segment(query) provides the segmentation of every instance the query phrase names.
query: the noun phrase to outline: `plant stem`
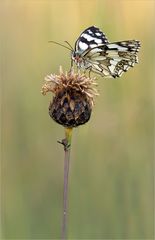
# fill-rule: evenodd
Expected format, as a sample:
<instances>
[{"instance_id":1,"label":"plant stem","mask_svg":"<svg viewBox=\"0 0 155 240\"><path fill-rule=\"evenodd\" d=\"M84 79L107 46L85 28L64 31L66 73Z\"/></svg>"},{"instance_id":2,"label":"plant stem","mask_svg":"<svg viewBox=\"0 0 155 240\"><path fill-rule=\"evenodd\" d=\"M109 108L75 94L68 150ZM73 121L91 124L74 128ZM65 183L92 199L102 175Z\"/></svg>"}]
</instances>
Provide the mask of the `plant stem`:
<instances>
[{"instance_id":1,"label":"plant stem","mask_svg":"<svg viewBox=\"0 0 155 240\"><path fill-rule=\"evenodd\" d=\"M67 233L67 226L68 204L68 186L69 170L70 154L71 144L72 128L65 128L65 139L61 141L64 146L64 151L65 155L64 160L64 178L63 195L63 211L62 222L62 226L61 239L64 240L66 239Z\"/></svg>"}]
</instances>

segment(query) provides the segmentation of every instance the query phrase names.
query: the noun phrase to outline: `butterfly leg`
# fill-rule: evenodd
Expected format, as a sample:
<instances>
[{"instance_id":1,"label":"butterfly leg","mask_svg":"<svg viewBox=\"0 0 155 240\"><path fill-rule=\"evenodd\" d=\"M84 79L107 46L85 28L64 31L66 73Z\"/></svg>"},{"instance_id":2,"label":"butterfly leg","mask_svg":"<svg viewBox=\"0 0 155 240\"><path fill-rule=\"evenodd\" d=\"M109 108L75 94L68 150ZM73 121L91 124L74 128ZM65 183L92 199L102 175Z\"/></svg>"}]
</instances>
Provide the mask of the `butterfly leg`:
<instances>
[{"instance_id":1,"label":"butterfly leg","mask_svg":"<svg viewBox=\"0 0 155 240\"><path fill-rule=\"evenodd\" d=\"M70 72L69 70L70 74L73 70L73 60L71 59Z\"/></svg>"},{"instance_id":2,"label":"butterfly leg","mask_svg":"<svg viewBox=\"0 0 155 240\"><path fill-rule=\"evenodd\" d=\"M73 60L71 58L71 70L73 67Z\"/></svg>"},{"instance_id":3,"label":"butterfly leg","mask_svg":"<svg viewBox=\"0 0 155 240\"><path fill-rule=\"evenodd\" d=\"M84 73L85 75L87 69L89 71L88 76L89 74L89 78L91 78L90 73L91 75L92 67L93 66L88 66L90 67L85 68Z\"/></svg>"},{"instance_id":4,"label":"butterfly leg","mask_svg":"<svg viewBox=\"0 0 155 240\"><path fill-rule=\"evenodd\" d=\"M89 72L89 78L91 78L91 75L92 67L90 67Z\"/></svg>"}]
</instances>

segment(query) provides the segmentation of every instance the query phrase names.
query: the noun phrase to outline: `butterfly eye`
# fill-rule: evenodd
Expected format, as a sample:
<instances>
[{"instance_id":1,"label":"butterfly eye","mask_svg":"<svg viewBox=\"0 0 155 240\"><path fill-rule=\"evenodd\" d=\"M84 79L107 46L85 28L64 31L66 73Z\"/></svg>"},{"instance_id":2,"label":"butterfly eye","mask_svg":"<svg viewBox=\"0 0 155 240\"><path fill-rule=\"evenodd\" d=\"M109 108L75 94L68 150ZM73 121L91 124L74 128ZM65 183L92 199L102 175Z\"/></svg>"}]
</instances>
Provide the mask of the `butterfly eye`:
<instances>
[{"instance_id":1,"label":"butterfly eye","mask_svg":"<svg viewBox=\"0 0 155 240\"><path fill-rule=\"evenodd\" d=\"M73 55L74 59L76 56L76 52L74 50Z\"/></svg>"},{"instance_id":2,"label":"butterfly eye","mask_svg":"<svg viewBox=\"0 0 155 240\"><path fill-rule=\"evenodd\" d=\"M77 58L78 54L74 51L72 53L72 57L73 59Z\"/></svg>"}]
</instances>

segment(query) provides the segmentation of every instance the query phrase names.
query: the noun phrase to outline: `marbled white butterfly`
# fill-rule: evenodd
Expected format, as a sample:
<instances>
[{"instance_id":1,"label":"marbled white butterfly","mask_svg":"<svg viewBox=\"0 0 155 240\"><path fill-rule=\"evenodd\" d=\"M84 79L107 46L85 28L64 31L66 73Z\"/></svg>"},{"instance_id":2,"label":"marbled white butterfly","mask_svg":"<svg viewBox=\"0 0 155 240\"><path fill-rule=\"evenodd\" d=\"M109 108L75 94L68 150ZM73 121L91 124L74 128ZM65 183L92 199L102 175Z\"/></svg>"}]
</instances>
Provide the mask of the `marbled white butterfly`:
<instances>
[{"instance_id":1,"label":"marbled white butterfly","mask_svg":"<svg viewBox=\"0 0 155 240\"><path fill-rule=\"evenodd\" d=\"M140 42L136 40L130 40L110 43L103 32L99 28L92 26L83 31L77 40L75 44L75 48L72 54L72 59L78 67L84 69L88 69L99 74L103 77L115 77L113 78L119 77L131 67L133 67L135 63L138 63L138 59L137 54L139 50L140 46Z\"/></svg>"},{"instance_id":2,"label":"marbled white butterfly","mask_svg":"<svg viewBox=\"0 0 155 240\"><path fill-rule=\"evenodd\" d=\"M66 41L70 48L67 47L61 44L56 43L71 50L71 65L73 65L73 61L79 69L83 69L84 71L88 69L99 74L103 77L112 77L114 78L119 77L131 67L133 67L135 63L138 63L138 58L137 54L139 50L140 46L140 42L136 40L130 40L110 43L103 32L99 28L92 26L83 31L75 43L75 48L73 49L70 44Z\"/></svg>"}]
</instances>

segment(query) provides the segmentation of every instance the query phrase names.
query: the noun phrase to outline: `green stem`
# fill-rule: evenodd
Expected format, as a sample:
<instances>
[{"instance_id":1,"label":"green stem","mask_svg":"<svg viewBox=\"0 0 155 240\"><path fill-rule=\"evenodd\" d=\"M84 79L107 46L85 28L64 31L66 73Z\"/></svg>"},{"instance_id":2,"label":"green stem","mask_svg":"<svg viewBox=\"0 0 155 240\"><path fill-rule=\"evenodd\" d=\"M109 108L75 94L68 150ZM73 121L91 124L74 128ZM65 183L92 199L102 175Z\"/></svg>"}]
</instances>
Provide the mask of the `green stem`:
<instances>
[{"instance_id":1,"label":"green stem","mask_svg":"<svg viewBox=\"0 0 155 240\"><path fill-rule=\"evenodd\" d=\"M64 178L63 195L63 211L62 222L62 226L61 239L64 240L67 238L67 224L68 206L68 187L69 171L70 153L71 145L72 129L70 128L65 128L65 138L62 142L64 146L65 157L64 158Z\"/></svg>"}]
</instances>

